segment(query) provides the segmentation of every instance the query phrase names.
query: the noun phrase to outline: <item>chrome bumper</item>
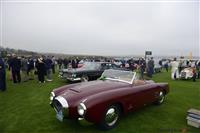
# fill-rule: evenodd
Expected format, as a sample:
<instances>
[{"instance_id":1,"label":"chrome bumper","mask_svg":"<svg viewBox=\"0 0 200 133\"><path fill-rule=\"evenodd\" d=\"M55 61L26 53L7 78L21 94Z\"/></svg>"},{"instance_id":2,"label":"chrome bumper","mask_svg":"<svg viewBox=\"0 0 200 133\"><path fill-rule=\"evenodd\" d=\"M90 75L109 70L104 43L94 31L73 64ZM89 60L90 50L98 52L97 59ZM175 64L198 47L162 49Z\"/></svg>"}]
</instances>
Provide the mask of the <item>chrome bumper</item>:
<instances>
[{"instance_id":1,"label":"chrome bumper","mask_svg":"<svg viewBox=\"0 0 200 133\"><path fill-rule=\"evenodd\" d=\"M81 78L71 78L67 77L66 79L70 81L81 81Z\"/></svg>"},{"instance_id":2,"label":"chrome bumper","mask_svg":"<svg viewBox=\"0 0 200 133\"><path fill-rule=\"evenodd\" d=\"M63 79L66 79L70 81L81 81L81 78L79 77L72 77L71 75L65 74L59 74L59 77Z\"/></svg>"}]
</instances>

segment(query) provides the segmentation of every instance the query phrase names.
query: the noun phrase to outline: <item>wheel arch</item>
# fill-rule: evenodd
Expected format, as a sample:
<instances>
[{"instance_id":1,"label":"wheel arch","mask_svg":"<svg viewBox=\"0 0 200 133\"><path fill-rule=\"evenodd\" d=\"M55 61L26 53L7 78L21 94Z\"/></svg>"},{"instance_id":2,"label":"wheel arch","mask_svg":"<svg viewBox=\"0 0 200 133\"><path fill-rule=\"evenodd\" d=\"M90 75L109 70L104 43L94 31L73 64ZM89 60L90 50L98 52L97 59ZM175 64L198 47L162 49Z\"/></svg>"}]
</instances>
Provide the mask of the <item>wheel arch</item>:
<instances>
[{"instance_id":1,"label":"wheel arch","mask_svg":"<svg viewBox=\"0 0 200 133\"><path fill-rule=\"evenodd\" d=\"M124 105L120 102L115 102L112 104L110 105L115 105L119 107L121 115L124 114Z\"/></svg>"}]
</instances>

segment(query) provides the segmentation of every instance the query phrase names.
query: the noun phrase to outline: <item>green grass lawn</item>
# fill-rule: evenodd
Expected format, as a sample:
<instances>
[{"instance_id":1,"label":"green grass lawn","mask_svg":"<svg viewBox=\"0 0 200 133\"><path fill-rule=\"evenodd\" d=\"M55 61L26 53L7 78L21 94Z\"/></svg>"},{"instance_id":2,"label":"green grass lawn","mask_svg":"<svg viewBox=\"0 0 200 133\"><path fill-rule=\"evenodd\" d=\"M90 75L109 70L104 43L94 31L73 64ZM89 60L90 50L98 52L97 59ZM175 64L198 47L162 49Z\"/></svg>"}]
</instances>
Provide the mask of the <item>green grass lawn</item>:
<instances>
[{"instance_id":1,"label":"green grass lawn","mask_svg":"<svg viewBox=\"0 0 200 133\"><path fill-rule=\"evenodd\" d=\"M34 132L57 133L69 133L78 132L94 133L103 132L98 129L95 125L82 121L77 123L74 121L66 120L62 123L58 121L55 117L55 112L49 105L49 94L51 90L67 83L59 79L58 79L57 75L54 75L54 81L49 83L40 84L35 80L15 85L10 81L8 79L7 86L7 92L0 92L0 133L7 133L11 132L18 133L30 133ZM153 79L158 82L168 82L170 85L170 92L167 96L165 103L160 106L150 105L146 107L135 112L132 112L122 117L117 127L107 132L110 133L121 133L125 132L138 133L175 133L182 132L179 130L186 129L188 133L200 133L200 129L196 129L186 125L186 113L189 108L195 108L200 109L200 80L197 80L197 82L187 81L172 81L170 78L170 73L163 72L158 74L154 75Z\"/></svg>"}]
</instances>

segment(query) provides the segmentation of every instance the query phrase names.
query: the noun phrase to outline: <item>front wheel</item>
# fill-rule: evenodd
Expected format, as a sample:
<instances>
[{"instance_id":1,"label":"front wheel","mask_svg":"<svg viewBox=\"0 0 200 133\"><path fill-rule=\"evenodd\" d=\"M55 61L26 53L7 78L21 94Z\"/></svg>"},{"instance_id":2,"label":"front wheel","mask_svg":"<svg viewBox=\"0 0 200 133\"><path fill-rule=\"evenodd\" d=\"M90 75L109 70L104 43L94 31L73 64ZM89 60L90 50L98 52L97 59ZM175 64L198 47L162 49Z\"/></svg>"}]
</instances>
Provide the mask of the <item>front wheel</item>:
<instances>
[{"instance_id":1,"label":"front wheel","mask_svg":"<svg viewBox=\"0 0 200 133\"><path fill-rule=\"evenodd\" d=\"M100 128L104 130L108 130L114 128L119 120L120 116L120 107L116 105L112 105L107 108L103 117L103 119L99 125Z\"/></svg>"},{"instance_id":2,"label":"front wheel","mask_svg":"<svg viewBox=\"0 0 200 133\"><path fill-rule=\"evenodd\" d=\"M162 91L160 91L159 94L157 101L155 103L158 105L162 104L164 102L165 98L165 93Z\"/></svg>"}]
</instances>

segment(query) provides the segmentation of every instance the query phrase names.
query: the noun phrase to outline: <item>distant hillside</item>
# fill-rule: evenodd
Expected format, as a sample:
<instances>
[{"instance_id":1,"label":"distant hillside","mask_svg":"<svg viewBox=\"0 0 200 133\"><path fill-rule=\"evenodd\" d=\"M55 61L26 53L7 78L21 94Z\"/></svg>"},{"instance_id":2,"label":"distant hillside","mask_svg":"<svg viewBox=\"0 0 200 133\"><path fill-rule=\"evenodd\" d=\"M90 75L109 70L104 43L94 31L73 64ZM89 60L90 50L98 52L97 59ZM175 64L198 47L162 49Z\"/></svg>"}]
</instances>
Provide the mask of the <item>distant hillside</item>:
<instances>
[{"instance_id":1,"label":"distant hillside","mask_svg":"<svg viewBox=\"0 0 200 133\"><path fill-rule=\"evenodd\" d=\"M142 56L143 55L138 56L140 55L133 55L121 56L123 55L109 56L93 55L85 55L69 54L52 53L44 52L46 53L43 53L30 51L26 50L18 49L9 48L5 48L1 46L0 47L0 53L2 57L4 57L8 55L8 54L12 54L14 53L20 56L37 56L41 55L50 56L54 56L58 58L74 58L79 57L80 59L83 58L88 58L92 59L97 58L126 58L130 59L131 58L137 58L144 57L144 55ZM158 56L153 56L155 60L156 59L173 59L175 57L179 57L177 56L160 56L156 55ZM200 57L193 57L193 59L200 59ZM187 55L186 57L185 55L185 59L188 59Z\"/></svg>"},{"instance_id":2,"label":"distant hillside","mask_svg":"<svg viewBox=\"0 0 200 133\"><path fill-rule=\"evenodd\" d=\"M31 51L24 50L18 49L9 48L5 48L1 46L0 47L0 51L2 56L4 57L8 55L9 54L13 54L13 53L18 55L21 56L21 55L28 56L32 55L33 56L37 56L39 53Z\"/></svg>"},{"instance_id":3,"label":"distant hillside","mask_svg":"<svg viewBox=\"0 0 200 133\"><path fill-rule=\"evenodd\" d=\"M17 54L19 56L37 56L41 55L50 56L54 56L58 58L60 57L63 58L77 58L75 57L84 58L101 58L105 56L89 55L76 55L68 54L52 53L47 53L49 52L43 53L36 52L25 50L17 49L9 48L5 48L1 46L0 47L0 52L2 57L5 57L10 54L10 55L13 54Z\"/></svg>"}]
</instances>

